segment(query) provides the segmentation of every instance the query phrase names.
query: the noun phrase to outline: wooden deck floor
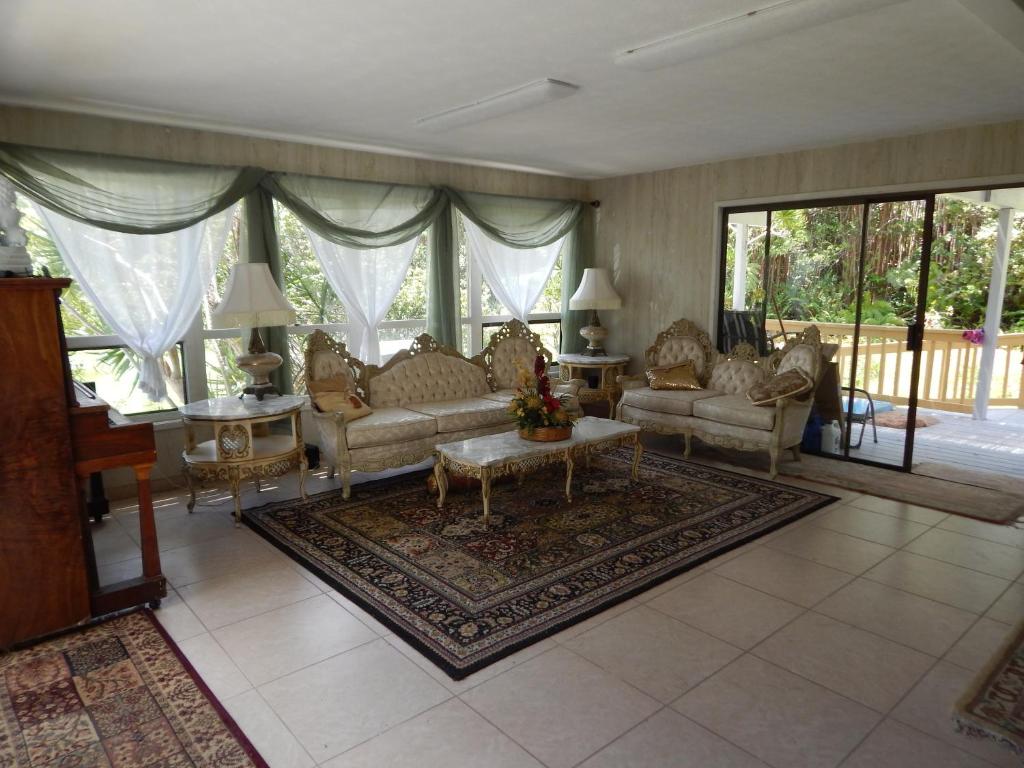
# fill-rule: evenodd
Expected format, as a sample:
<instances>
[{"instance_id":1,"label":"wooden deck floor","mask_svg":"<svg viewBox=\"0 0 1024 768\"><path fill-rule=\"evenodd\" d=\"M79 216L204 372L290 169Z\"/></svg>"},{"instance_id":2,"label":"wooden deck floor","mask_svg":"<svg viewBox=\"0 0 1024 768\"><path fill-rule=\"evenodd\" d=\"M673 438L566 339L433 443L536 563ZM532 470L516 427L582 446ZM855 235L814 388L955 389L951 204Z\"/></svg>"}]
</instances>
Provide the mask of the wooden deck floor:
<instances>
[{"instance_id":1,"label":"wooden deck floor","mask_svg":"<svg viewBox=\"0 0 1024 768\"><path fill-rule=\"evenodd\" d=\"M933 426L917 429L915 435L914 466L922 463L949 464L960 468L984 471L1024 479L1024 410L1013 408L992 408L986 421L975 421L970 415L931 409L919 409L919 414L926 414L938 420ZM872 442L871 427L868 423L861 448L851 450L851 456L901 465L906 433L902 430L878 426L878 443ZM853 439L855 443L860 429L859 425L854 425Z\"/></svg>"}]
</instances>

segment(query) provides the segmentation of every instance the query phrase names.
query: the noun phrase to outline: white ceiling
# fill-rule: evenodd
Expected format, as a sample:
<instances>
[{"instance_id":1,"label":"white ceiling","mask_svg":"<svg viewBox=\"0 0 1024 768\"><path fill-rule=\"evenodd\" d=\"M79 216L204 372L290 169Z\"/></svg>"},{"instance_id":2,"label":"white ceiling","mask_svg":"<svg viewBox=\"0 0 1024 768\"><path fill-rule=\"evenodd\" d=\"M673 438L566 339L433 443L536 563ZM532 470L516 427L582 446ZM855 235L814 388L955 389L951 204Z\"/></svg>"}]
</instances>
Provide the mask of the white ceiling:
<instances>
[{"instance_id":1,"label":"white ceiling","mask_svg":"<svg viewBox=\"0 0 1024 768\"><path fill-rule=\"evenodd\" d=\"M430 3L407 0L1 0L0 102L36 105L170 123L531 169L582 177L601 177L969 124L1024 117L1024 53L954 0L904 0L886 8L653 72L638 72L613 65L616 52L770 4L770 0L442 0ZM416 119L549 76L581 86L576 95L528 110L439 133L415 124Z\"/></svg>"}]
</instances>

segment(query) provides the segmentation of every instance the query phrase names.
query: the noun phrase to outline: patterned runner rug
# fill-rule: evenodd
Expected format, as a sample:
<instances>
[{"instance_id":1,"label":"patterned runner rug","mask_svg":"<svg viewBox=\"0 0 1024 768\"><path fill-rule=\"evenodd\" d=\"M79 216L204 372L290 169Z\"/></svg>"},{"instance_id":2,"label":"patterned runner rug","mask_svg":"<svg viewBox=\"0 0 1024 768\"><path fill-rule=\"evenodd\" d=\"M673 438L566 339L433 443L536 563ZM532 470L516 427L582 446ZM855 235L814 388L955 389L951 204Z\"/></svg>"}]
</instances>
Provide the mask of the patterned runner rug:
<instances>
[{"instance_id":1,"label":"patterned runner rug","mask_svg":"<svg viewBox=\"0 0 1024 768\"><path fill-rule=\"evenodd\" d=\"M563 471L554 467L493 488L490 527L483 527L480 491L450 492L444 511L438 510L421 472L354 487L349 502L336 492L244 511L245 522L378 618L457 680L468 674L719 554L833 502L835 497L657 455L644 455L639 482L630 481L631 449L594 456L589 470L578 463L573 480L573 504L565 502Z\"/></svg>"},{"instance_id":2,"label":"patterned runner rug","mask_svg":"<svg viewBox=\"0 0 1024 768\"><path fill-rule=\"evenodd\" d=\"M978 675L969 689L957 704L954 719L957 729L974 737L992 739L1013 751L1024 760L1024 620L1017 625L1012 637L993 658L989 665Z\"/></svg>"},{"instance_id":3,"label":"patterned runner rug","mask_svg":"<svg viewBox=\"0 0 1024 768\"><path fill-rule=\"evenodd\" d=\"M208 768L267 768L264 761L218 703L149 611L138 611L52 639L26 649L0 655L0 766L93 766L173 768L201 767Z\"/></svg>"}]
</instances>

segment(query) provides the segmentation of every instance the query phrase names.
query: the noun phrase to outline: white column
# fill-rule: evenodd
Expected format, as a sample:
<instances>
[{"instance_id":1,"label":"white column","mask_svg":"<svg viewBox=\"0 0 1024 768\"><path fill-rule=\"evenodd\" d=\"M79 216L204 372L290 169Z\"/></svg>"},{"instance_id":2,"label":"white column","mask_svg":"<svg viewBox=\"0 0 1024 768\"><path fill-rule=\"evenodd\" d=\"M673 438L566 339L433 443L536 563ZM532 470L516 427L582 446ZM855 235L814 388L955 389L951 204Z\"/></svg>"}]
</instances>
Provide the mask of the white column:
<instances>
[{"instance_id":1,"label":"white column","mask_svg":"<svg viewBox=\"0 0 1024 768\"><path fill-rule=\"evenodd\" d=\"M736 228L734 255L733 293L732 300L732 309L740 311L746 309L746 288L748 253L748 223L737 223Z\"/></svg>"},{"instance_id":2,"label":"white column","mask_svg":"<svg viewBox=\"0 0 1024 768\"><path fill-rule=\"evenodd\" d=\"M1000 323L1008 269L1010 247L1013 237L1013 220L1015 209L1006 207L999 209L996 247L993 255L992 266L984 329L984 336L973 414L973 419L986 420L990 395L997 339L1000 331Z\"/></svg>"}]
</instances>

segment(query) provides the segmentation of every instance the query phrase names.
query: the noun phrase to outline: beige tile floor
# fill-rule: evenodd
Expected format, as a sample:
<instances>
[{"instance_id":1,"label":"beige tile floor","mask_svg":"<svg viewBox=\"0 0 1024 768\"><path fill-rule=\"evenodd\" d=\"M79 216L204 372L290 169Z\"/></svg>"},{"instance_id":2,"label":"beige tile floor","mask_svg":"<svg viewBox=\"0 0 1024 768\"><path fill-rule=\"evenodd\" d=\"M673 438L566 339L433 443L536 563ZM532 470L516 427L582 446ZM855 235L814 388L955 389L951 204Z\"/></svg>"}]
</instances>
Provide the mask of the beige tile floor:
<instances>
[{"instance_id":1,"label":"beige tile floor","mask_svg":"<svg viewBox=\"0 0 1024 768\"><path fill-rule=\"evenodd\" d=\"M454 682L374 619L245 528L233 528L224 491L206 491L193 515L186 514L182 494L166 494L156 501L163 566L172 587L157 616L271 766L355 766L615 768L666 767L920 767L1018 765L1007 752L954 733L949 715L954 701L1024 612L1024 531L969 521L935 511L823 486L818 489L842 496L839 502L492 665L464 681ZM123 505L95 531L101 573L111 580L138 569L136 512ZM243 502L247 507L295 495L295 477L286 477L260 494L247 488ZM335 487L321 474L309 483L312 493Z\"/></svg>"}]
</instances>

